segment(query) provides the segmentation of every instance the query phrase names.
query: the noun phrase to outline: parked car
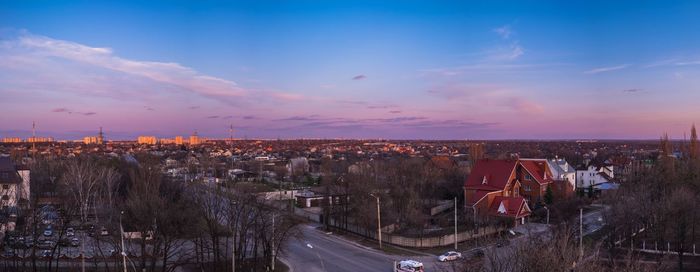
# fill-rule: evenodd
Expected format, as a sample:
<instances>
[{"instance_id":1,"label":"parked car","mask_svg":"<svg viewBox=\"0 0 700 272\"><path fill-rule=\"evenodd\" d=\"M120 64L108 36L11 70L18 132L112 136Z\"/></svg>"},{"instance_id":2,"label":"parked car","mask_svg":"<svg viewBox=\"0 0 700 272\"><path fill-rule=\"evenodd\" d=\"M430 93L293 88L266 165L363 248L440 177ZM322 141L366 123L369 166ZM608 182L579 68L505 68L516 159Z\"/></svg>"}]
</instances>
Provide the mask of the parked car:
<instances>
[{"instance_id":1,"label":"parked car","mask_svg":"<svg viewBox=\"0 0 700 272\"><path fill-rule=\"evenodd\" d=\"M74 228L67 228L66 231L66 236L71 237L75 235L75 232Z\"/></svg>"},{"instance_id":2,"label":"parked car","mask_svg":"<svg viewBox=\"0 0 700 272\"><path fill-rule=\"evenodd\" d=\"M103 227L100 232L100 235L105 236L109 235L109 233L107 229Z\"/></svg>"},{"instance_id":3,"label":"parked car","mask_svg":"<svg viewBox=\"0 0 700 272\"><path fill-rule=\"evenodd\" d=\"M48 237L53 235L53 230L49 229L45 229L47 230L44 230L43 235Z\"/></svg>"},{"instance_id":4,"label":"parked car","mask_svg":"<svg viewBox=\"0 0 700 272\"><path fill-rule=\"evenodd\" d=\"M80 245L80 242L78 238L75 237L71 239L70 245L74 247L76 247Z\"/></svg>"},{"instance_id":5,"label":"parked car","mask_svg":"<svg viewBox=\"0 0 700 272\"><path fill-rule=\"evenodd\" d=\"M438 256L438 260L442 262L451 261L457 260L462 258L462 254L458 252L452 251L450 251Z\"/></svg>"}]
</instances>

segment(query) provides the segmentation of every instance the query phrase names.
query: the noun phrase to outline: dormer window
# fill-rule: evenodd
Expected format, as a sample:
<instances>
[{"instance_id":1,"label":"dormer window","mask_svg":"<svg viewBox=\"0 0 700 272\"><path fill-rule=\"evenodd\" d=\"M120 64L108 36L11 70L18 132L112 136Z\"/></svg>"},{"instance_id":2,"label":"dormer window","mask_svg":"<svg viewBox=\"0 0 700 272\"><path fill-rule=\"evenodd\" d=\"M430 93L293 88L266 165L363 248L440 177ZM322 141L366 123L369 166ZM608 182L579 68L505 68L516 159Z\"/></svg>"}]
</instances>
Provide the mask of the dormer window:
<instances>
[{"instance_id":1,"label":"dormer window","mask_svg":"<svg viewBox=\"0 0 700 272\"><path fill-rule=\"evenodd\" d=\"M500 214L506 214L507 212L507 210L503 202L501 202L497 211Z\"/></svg>"},{"instance_id":2,"label":"dormer window","mask_svg":"<svg viewBox=\"0 0 700 272\"><path fill-rule=\"evenodd\" d=\"M528 181L531 181L532 179L531 175L526 173L524 176L524 179Z\"/></svg>"},{"instance_id":3,"label":"dormer window","mask_svg":"<svg viewBox=\"0 0 700 272\"><path fill-rule=\"evenodd\" d=\"M482 180L482 184L487 184L488 182L487 178L486 177L485 175Z\"/></svg>"}]
</instances>

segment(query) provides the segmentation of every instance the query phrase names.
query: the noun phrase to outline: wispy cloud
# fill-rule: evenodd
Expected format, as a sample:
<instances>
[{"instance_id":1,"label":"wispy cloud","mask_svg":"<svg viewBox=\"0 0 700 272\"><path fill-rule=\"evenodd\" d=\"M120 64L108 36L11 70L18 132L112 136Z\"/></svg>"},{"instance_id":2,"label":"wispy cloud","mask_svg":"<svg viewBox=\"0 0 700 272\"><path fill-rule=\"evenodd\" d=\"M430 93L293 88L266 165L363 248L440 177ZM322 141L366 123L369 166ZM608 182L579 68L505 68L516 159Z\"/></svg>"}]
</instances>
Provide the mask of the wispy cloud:
<instances>
[{"instance_id":1,"label":"wispy cloud","mask_svg":"<svg viewBox=\"0 0 700 272\"><path fill-rule=\"evenodd\" d=\"M234 82L202 74L188 67L175 63L130 60L116 56L110 48L91 47L76 43L35 35L24 35L19 40L20 45L36 50L36 52L45 56L58 57L93 65L137 76L141 76L156 81L181 87L187 90L205 95L218 96L242 96L246 91L237 86Z\"/></svg>"},{"instance_id":2,"label":"wispy cloud","mask_svg":"<svg viewBox=\"0 0 700 272\"><path fill-rule=\"evenodd\" d=\"M0 83L32 91L40 92L53 91L70 92L80 95L89 95L106 96L121 99L128 98L135 99L172 91L192 94L215 99L227 103L237 103L252 92L239 86L232 81L203 74L193 69L174 62L162 62L137 60L120 57L110 48L89 46L79 43L36 35L20 30L16 35L2 38L0 45L0 58L5 59L0 66L0 73L18 75L18 77L6 78ZM34 77L34 81L28 80L29 76Z\"/></svg>"},{"instance_id":3,"label":"wispy cloud","mask_svg":"<svg viewBox=\"0 0 700 272\"><path fill-rule=\"evenodd\" d=\"M90 111L88 112L84 112L71 110L67 108L56 108L52 110L51 111L51 112L56 113L60 113L75 114L79 115L88 116L96 115L98 113Z\"/></svg>"},{"instance_id":4,"label":"wispy cloud","mask_svg":"<svg viewBox=\"0 0 700 272\"><path fill-rule=\"evenodd\" d=\"M354 80L362 80L368 78L364 75L362 74L360 75L355 76L351 79Z\"/></svg>"},{"instance_id":5,"label":"wispy cloud","mask_svg":"<svg viewBox=\"0 0 700 272\"><path fill-rule=\"evenodd\" d=\"M543 107L536 103L527 99L520 97L513 97L507 100L506 105L508 106L517 112L521 113L530 114L537 114L543 112Z\"/></svg>"},{"instance_id":6,"label":"wispy cloud","mask_svg":"<svg viewBox=\"0 0 700 272\"><path fill-rule=\"evenodd\" d=\"M505 25L494 29L492 30L504 39L509 39L511 35L513 32L510 26L511 25Z\"/></svg>"},{"instance_id":7,"label":"wispy cloud","mask_svg":"<svg viewBox=\"0 0 700 272\"><path fill-rule=\"evenodd\" d=\"M518 42L514 42L509 45L509 47L494 51L492 55L490 57L496 60L514 60L518 58L524 54L525 50L520 45Z\"/></svg>"},{"instance_id":8,"label":"wispy cloud","mask_svg":"<svg viewBox=\"0 0 700 272\"><path fill-rule=\"evenodd\" d=\"M620 65L614 66L595 68L590 70L584 71L584 74L595 74L609 72L624 69L630 66L628 65L630 64L624 64Z\"/></svg>"}]
</instances>

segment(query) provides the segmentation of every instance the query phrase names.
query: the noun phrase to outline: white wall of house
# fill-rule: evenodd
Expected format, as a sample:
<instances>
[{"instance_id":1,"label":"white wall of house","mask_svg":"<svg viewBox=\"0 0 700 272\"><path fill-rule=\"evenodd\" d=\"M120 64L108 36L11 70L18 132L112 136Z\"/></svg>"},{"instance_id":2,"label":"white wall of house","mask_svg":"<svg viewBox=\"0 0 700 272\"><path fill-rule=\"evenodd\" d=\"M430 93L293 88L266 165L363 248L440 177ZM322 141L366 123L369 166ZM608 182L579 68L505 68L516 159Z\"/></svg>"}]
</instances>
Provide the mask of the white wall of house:
<instances>
[{"instance_id":1,"label":"white wall of house","mask_svg":"<svg viewBox=\"0 0 700 272\"><path fill-rule=\"evenodd\" d=\"M601 175L602 172L613 178L613 171L612 167L602 167L599 169L594 166L590 166L585 170L576 170L576 189L583 189L600 184L610 182L604 175Z\"/></svg>"},{"instance_id":2,"label":"white wall of house","mask_svg":"<svg viewBox=\"0 0 700 272\"><path fill-rule=\"evenodd\" d=\"M9 207L17 206L18 200L18 194L20 186L19 184L11 183L0 183L0 207L4 208Z\"/></svg>"}]
</instances>

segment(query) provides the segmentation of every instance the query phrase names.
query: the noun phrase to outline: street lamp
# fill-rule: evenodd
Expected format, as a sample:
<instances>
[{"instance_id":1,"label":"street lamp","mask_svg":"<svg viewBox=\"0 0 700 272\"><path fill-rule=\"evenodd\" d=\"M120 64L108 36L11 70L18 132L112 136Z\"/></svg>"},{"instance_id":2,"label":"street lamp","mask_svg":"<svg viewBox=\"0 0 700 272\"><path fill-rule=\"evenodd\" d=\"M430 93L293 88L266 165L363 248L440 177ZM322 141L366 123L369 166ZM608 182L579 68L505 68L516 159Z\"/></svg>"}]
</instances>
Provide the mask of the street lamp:
<instances>
[{"instance_id":1,"label":"street lamp","mask_svg":"<svg viewBox=\"0 0 700 272\"><path fill-rule=\"evenodd\" d=\"M548 226L550 223L550 212L548 208L549 207L544 206L544 208L547 212L547 216L546 223Z\"/></svg>"},{"instance_id":2,"label":"street lamp","mask_svg":"<svg viewBox=\"0 0 700 272\"><path fill-rule=\"evenodd\" d=\"M380 204L380 197L372 193L369 195L375 198L376 198L377 212L378 228L377 233L378 231L378 236L379 248L382 249L382 242L381 223Z\"/></svg>"},{"instance_id":3,"label":"street lamp","mask_svg":"<svg viewBox=\"0 0 700 272\"><path fill-rule=\"evenodd\" d=\"M126 259L126 254L124 250L125 245L124 244L124 232L122 222L122 217L124 213L124 211L121 211L119 216L120 228L121 248L121 254L123 258L123 271L126 272L127 272Z\"/></svg>"}]
</instances>

